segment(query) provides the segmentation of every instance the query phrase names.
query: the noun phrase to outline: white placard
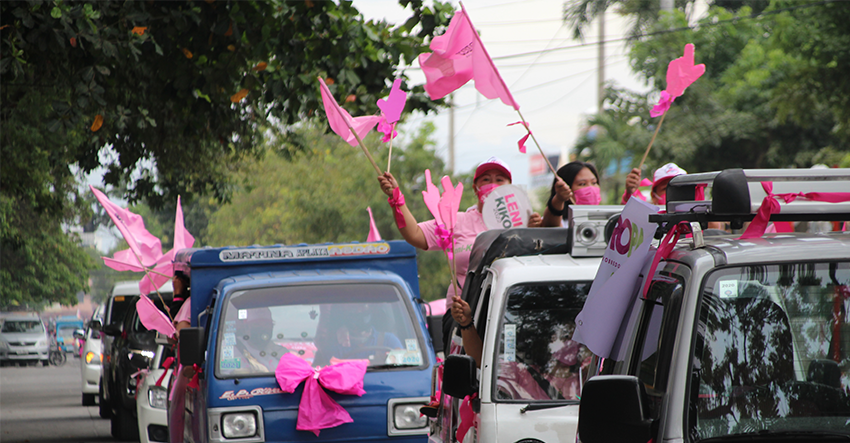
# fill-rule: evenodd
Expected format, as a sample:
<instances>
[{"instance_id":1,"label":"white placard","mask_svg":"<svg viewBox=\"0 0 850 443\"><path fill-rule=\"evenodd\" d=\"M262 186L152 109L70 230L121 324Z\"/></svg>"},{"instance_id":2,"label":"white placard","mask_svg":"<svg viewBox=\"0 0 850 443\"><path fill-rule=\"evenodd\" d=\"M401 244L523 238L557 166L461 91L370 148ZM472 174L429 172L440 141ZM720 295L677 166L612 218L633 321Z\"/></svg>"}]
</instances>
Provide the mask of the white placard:
<instances>
[{"instance_id":1,"label":"white placard","mask_svg":"<svg viewBox=\"0 0 850 443\"><path fill-rule=\"evenodd\" d=\"M490 229L503 229L527 227L528 220L533 211L527 195L523 189L513 185L502 185L495 189L486 197L482 206L482 214L485 225Z\"/></svg>"}]
</instances>

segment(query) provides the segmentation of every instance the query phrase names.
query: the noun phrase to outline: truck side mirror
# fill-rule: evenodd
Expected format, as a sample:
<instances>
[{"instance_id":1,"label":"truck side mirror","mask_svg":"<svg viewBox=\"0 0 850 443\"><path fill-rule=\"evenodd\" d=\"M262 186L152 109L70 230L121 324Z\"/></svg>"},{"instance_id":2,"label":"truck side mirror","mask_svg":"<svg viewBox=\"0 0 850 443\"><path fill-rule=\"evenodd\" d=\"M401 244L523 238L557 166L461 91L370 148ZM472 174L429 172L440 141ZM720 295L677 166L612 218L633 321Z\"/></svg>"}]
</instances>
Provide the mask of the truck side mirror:
<instances>
[{"instance_id":1,"label":"truck side mirror","mask_svg":"<svg viewBox=\"0 0 850 443\"><path fill-rule=\"evenodd\" d=\"M625 443L645 443L652 438L651 431L652 421L649 417L649 406L644 386L638 378L633 376L604 375L590 378L583 388L579 412L578 432L582 443L602 443L615 441Z\"/></svg>"},{"instance_id":2,"label":"truck side mirror","mask_svg":"<svg viewBox=\"0 0 850 443\"><path fill-rule=\"evenodd\" d=\"M435 353L442 352L444 351L442 323L442 316L437 316L431 315L426 317L428 330Z\"/></svg>"},{"instance_id":3,"label":"truck side mirror","mask_svg":"<svg viewBox=\"0 0 850 443\"><path fill-rule=\"evenodd\" d=\"M442 390L446 394L456 398L463 398L478 391L478 383L476 375L476 365L475 361L471 356L452 354L447 357L444 363L443 385ZM646 443L645 441L640 443Z\"/></svg>"},{"instance_id":4,"label":"truck side mirror","mask_svg":"<svg viewBox=\"0 0 850 443\"><path fill-rule=\"evenodd\" d=\"M115 337L120 335L121 333L121 325L117 323L114 323L103 327L102 330L103 333L109 336Z\"/></svg>"},{"instance_id":5,"label":"truck side mirror","mask_svg":"<svg viewBox=\"0 0 850 443\"><path fill-rule=\"evenodd\" d=\"M184 367L203 364L204 346L204 327L189 327L181 330L179 337L180 362Z\"/></svg>"},{"instance_id":6,"label":"truck side mirror","mask_svg":"<svg viewBox=\"0 0 850 443\"><path fill-rule=\"evenodd\" d=\"M94 319L90 321L89 325L90 329L94 331L98 331L102 330L103 326L101 320L98 319Z\"/></svg>"},{"instance_id":7,"label":"truck side mirror","mask_svg":"<svg viewBox=\"0 0 850 443\"><path fill-rule=\"evenodd\" d=\"M130 362L132 367L138 370L145 369L149 367L149 359L142 355L138 353L133 353L130 357Z\"/></svg>"}]
</instances>

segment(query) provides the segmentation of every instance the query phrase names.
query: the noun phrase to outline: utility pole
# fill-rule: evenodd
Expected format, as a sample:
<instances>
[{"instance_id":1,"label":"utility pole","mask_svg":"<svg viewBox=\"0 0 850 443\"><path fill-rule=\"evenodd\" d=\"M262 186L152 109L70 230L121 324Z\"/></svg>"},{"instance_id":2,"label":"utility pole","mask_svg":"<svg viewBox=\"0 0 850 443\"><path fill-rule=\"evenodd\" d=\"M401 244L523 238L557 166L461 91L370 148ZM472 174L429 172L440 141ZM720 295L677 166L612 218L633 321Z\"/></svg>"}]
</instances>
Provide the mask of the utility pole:
<instances>
[{"instance_id":1,"label":"utility pole","mask_svg":"<svg viewBox=\"0 0 850 443\"><path fill-rule=\"evenodd\" d=\"M455 135L454 124L454 112L453 93L449 97L449 130L448 153L448 167L450 174L454 175L455 171L455 158L454 139Z\"/></svg>"},{"instance_id":2,"label":"utility pole","mask_svg":"<svg viewBox=\"0 0 850 443\"><path fill-rule=\"evenodd\" d=\"M674 4L674 0L660 0L660 10L663 11L671 12L673 10Z\"/></svg>"},{"instance_id":3,"label":"utility pole","mask_svg":"<svg viewBox=\"0 0 850 443\"><path fill-rule=\"evenodd\" d=\"M597 94L598 102L598 106L597 113L601 113L603 109L603 105L605 94L605 83L604 60L605 56L604 43L605 39L604 30L605 16L604 11L599 14L599 34L598 38L599 42L598 47L598 90Z\"/></svg>"}]
</instances>

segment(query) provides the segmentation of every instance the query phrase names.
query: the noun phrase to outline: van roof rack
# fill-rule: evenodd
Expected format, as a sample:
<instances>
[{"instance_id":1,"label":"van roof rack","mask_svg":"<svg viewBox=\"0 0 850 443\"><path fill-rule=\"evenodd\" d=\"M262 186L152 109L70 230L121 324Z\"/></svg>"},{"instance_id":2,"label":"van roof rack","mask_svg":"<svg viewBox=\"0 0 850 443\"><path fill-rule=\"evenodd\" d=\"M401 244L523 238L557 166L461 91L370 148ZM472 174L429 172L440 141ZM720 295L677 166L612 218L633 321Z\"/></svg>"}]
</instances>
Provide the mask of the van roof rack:
<instances>
[{"instance_id":1,"label":"van roof rack","mask_svg":"<svg viewBox=\"0 0 850 443\"><path fill-rule=\"evenodd\" d=\"M767 194L760 182L773 182L773 194L820 192L850 192L850 169L825 168L821 169L727 169L722 171L681 175L673 178L668 184L667 193L666 213L649 215L649 221L660 225L655 237L662 235L679 222L700 222L705 229L707 222L730 222L733 229L742 229L743 223L753 219ZM781 212L770 215L770 221L850 221L850 202L831 203L800 199L787 204L780 199ZM699 186L711 187L711 200L696 200L696 191Z\"/></svg>"}]
</instances>

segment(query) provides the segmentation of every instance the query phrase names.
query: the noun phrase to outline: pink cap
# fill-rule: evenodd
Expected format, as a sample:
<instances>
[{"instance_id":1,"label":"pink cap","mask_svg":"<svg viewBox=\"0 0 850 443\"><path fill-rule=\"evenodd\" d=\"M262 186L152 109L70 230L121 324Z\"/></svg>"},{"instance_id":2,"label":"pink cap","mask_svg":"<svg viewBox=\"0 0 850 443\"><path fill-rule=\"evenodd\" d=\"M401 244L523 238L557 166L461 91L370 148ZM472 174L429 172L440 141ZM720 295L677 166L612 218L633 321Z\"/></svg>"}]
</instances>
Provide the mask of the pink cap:
<instances>
[{"instance_id":1,"label":"pink cap","mask_svg":"<svg viewBox=\"0 0 850 443\"><path fill-rule=\"evenodd\" d=\"M654 174L654 178L652 188L653 193L656 186L677 176L687 174L687 171L681 168L674 163L668 163L657 169Z\"/></svg>"},{"instance_id":2,"label":"pink cap","mask_svg":"<svg viewBox=\"0 0 850 443\"><path fill-rule=\"evenodd\" d=\"M482 174L487 171L493 169L499 170L506 175L508 179L512 181L511 171L508 165L497 157L493 156L478 165L475 172L473 182Z\"/></svg>"}]
</instances>

